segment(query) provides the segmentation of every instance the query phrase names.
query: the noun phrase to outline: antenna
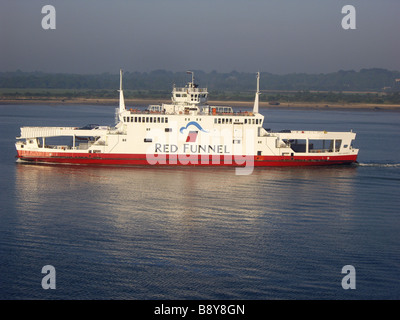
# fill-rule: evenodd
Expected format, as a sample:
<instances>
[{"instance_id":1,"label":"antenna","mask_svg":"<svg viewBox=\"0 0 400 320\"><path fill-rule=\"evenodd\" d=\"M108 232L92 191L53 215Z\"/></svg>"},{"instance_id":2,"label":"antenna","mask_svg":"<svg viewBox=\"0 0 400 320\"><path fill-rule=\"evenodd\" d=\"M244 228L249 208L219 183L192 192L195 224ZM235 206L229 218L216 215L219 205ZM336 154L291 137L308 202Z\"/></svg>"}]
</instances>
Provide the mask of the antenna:
<instances>
[{"instance_id":1,"label":"antenna","mask_svg":"<svg viewBox=\"0 0 400 320\"><path fill-rule=\"evenodd\" d=\"M122 88L122 78L123 72L121 68L120 70L120 89L119 89L121 92Z\"/></svg>"},{"instance_id":2,"label":"antenna","mask_svg":"<svg viewBox=\"0 0 400 320\"><path fill-rule=\"evenodd\" d=\"M119 113L121 113L126 110L125 107L124 97L122 87L122 76L123 72L121 68L120 70L120 86L119 93L120 91L119 104Z\"/></svg>"},{"instance_id":3,"label":"antenna","mask_svg":"<svg viewBox=\"0 0 400 320\"><path fill-rule=\"evenodd\" d=\"M257 93L260 94L259 85L260 76L260 72L257 72Z\"/></svg>"},{"instance_id":4,"label":"antenna","mask_svg":"<svg viewBox=\"0 0 400 320\"><path fill-rule=\"evenodd\" d=\"M253 112L254 114L259 112L259 98L260 92L259 88L260 72L257 72L257 89L256 93L255 98L253 109Z\"/></svg>"},{"instance_id":5,"label":"antenna","mask_svg":"<svg viewBox=\"0 0 400 320\"><path fill-rule=\"evenodd\" d=\"M193 86L194 84L194 72L190 71L186 71L187 74L191 74L192 76L192 81L191 82Z\"/></svg>"}]
</instances>

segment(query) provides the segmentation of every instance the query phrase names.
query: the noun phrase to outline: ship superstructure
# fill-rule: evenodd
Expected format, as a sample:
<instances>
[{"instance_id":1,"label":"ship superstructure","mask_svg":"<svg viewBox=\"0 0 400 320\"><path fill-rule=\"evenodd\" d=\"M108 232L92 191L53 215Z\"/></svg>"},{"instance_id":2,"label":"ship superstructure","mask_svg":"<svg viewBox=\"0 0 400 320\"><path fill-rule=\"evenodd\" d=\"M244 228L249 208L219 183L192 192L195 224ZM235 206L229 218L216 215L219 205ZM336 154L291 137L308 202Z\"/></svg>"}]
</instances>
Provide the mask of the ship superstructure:
<instances>
[{"instance_id":1,"label":"ship superstructure","mask_svg":"<svg viewBox=\"0 0 400 320\"><path fill-rule=\"evenodd\" d=\"M260 74L257 72L257 88L252 112L238 112L227 106L215 106L208 104L208 88L200 88L195 82L193 72L188 72L192 77L185 87L173 87L171 102L150 106L145 110L126 108L124 100L121 70L120 75L119 106L116 110L117 120L116 126L58 127L21 127L21 135L17 138L16 147L19 160L37 162L114 165L194 165L251 167L258 166L293 166L347 164L356 162L358 149L353 148L352 143L357 135L353 132L301 131L288 130L276 132L263 128L264 117L259 111L259 88ZM62 136L65 142L58 142Z\"/></svg>"}]
</instances>

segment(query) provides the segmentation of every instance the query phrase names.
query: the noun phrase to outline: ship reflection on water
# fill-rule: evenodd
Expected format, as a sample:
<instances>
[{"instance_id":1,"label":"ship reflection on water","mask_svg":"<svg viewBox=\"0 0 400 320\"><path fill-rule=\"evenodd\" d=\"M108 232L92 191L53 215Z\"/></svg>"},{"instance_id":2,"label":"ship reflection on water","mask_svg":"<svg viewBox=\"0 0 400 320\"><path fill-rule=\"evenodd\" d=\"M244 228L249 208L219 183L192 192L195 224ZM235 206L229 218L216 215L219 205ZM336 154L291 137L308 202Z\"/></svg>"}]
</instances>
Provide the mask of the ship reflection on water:
<instances>
[{"instance_id":1,"label":"ship reflection on water","mask_svg":"<svg viewBox=\"0 0 400 320\"><path fill-rule=\"evenodd\" d=\"M279 297L279 289L276 280L284 287L288 284L288 274L296 273L296 263L310 264L327 247L334 246L338 251L344 245L334 237L352 218L351 210L354 194L352 177L356 174L356 167L297 168L273 168L257 169L249 176L236 176L233 168L204 168L184 167L166 168L142 167L120 168L59 165L37 165L17 164L16 169L16 214L27 249L35 245L36 259L50 256L52 261L63 273L61 280L68 292L84 298L103 297L156 298L264 298L271 294ZM72 289L83 280L88 292L82 296Z\"/></svg>"},{"instance_id":2,"label":"ship reflection on water","mask_svg":"<svg viewBox=\"0 0 400 320\"><path fill-rule=\"evenodd\" d=\"M278 213L288 204L308 205L314 207L317 196L319 202L334 197L346 198L353 193L351 179L356 173L357 167L307 168L257 168L250 176L236 176L234 168L207 168L181 167L177 168L135 167L128 168L116 167L100 167L65 165L41 165L19 164L16 171L16 194L19 199L19 207L32 210L32 205L37 205L39 211L47 207L60 208L60 200L63 208L67 211L70 206L79 206L83 204L93 210L116 216L123 212L158 214L183 216L196 210L197 214L226 214L226 218L232 213L240 214L243 219L261 216L265 213L258 211L259 207ZM334 203L339 206L340 201Z\"/></svg>"}]
</instances>

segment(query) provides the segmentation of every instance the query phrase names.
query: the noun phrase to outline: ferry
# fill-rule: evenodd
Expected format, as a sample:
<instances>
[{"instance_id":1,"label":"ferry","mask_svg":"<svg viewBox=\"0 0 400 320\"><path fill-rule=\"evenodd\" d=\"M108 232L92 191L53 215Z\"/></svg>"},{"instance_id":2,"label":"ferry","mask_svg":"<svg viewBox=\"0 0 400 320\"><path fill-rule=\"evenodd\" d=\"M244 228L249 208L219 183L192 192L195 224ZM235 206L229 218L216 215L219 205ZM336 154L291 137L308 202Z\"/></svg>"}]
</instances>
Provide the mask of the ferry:
<instances>
[{"instance_id":1,"label":"ferry","mask_svg":"<svg viewBox=\"0 0 400 320\"><path fill-rule=\"evenodd\" d=\"M201 88L194 82L194 72L186 71L192 77L185 87L173 86L171 102L154 105L150 105L145 109L126 107L122 88L123 74L120 69L119 106L116 110L115 126L90 125L82 127L21 127L16 146L18 161L37 163L57 163L99 165L144 166L230 166L250 169L261 166L314 166L352 164L357 162L358 149L352 147L357 133L351 132L309 131L290 130L274 131L264 127L264 115L259 112L260 80L260 73L257 73L255 98L252 111L238 112L231 107L208 104L208 88Z\"/></svg>"}]
</instances>

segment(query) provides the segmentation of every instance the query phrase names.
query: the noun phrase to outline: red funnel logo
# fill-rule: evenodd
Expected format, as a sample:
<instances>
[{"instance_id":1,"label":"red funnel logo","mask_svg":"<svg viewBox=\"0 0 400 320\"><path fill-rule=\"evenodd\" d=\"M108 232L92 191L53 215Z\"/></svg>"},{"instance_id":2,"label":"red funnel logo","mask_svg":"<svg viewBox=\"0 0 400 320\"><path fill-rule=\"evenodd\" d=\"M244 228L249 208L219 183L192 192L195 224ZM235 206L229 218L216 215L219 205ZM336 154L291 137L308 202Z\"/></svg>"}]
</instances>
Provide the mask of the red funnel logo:
<instances>
[{"instance_id":1,"label":"red funnel logo","mask_svg":"<svg viewBox=\"0 0 400 320\"><path fill-rule=\"evenodd\" d=\"M189 131L189 133L187 137L186 142L195 142L197 138L198 131Z\"/></svg>"}]
</instances>

